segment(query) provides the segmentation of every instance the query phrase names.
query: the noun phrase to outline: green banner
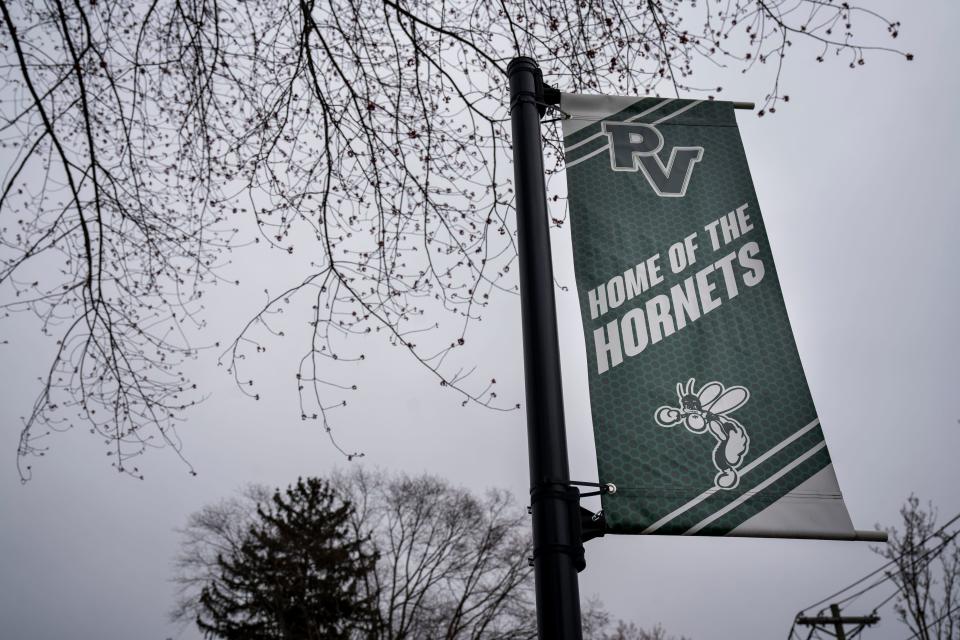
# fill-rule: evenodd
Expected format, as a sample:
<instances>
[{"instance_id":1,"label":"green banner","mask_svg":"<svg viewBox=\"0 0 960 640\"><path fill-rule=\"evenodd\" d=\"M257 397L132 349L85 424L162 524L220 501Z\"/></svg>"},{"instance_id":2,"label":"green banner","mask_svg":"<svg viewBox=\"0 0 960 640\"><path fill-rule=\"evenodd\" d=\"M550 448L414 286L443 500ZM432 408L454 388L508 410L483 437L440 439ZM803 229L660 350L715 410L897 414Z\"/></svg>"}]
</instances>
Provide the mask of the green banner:
<instances>
[{"instance_id":1,"label":"green banner","mask_svg":"<svg viewBox=\"0 0 960 640\"><path fill-rule=\"evenodd\" d=\"M828 537L852 536L853 528L839 489L793 337L771 251L731 102L563 95L565 156L577 287L587 349L590 394L600 481L614 484L617 492L603 496L603 511L611 533Z\"/></svg>"}]
</instances>

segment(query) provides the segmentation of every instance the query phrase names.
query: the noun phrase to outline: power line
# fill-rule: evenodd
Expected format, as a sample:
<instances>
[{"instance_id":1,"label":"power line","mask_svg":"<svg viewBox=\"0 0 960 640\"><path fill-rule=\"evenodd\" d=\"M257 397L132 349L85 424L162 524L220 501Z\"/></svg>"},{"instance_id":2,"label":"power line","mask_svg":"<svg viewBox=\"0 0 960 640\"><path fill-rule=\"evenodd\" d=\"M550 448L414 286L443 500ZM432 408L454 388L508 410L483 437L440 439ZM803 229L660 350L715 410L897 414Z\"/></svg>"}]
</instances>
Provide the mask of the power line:
<instances>
[{"instance_id":1,"label":"power line","mask_svg":"<svg viewBox=\"0 0 960 640\"><path fill-rule=\"evenodd\" d=\"M945 550L948 545L960 534L960 528L949 536L945 538L936 546L926 550L916 559L917 563L926 561L928 563ZM885 582L894 578L894 574L886 574L884 577L870 585L859 591L838 601L839 605L853 600ZM905 554L901 554L901 557Z\"/></svg>"},{"instance_id":2,"label":"power line","mask_svg":"<svg viewBox=\"0 0 960 640\"><path fill-rule=\"evenodd\" d=\"M806 607L798 613L788 633L788 640L801 637L796 633L797 621L804 612L825 603L864 582L870 578L903 558L908 553L904 552L891 559L876 569L824 599ZM960 529L942 541L936 546L925 551L920 557L921 561L929 556L928 563L945 550L948 544L960 534ZM849 602L893 578L893 574L888 574L858 592L839 600L836 604ZM922 546L932 539L940 535L950 526L960 518L960 513L957 513L936 531L924 538L917 546ZM900 593L899 586L896 590L872 609L874 614ZM811 628L811 636L815 630ZM936 624L939 619L931 624ZM949 611L941 619L950 613Z\"/></svg>"},{"instance_id":3,"label":"power line","mask_svg":"<svg viewBox=\"0 0 960 640\"><path fill-rule=\"evenodd\" d=\"M877 611L885 605L894 598L900 594L900 590L896 589L891 595L886 598L873 608L873 611Z\"/></svg>"},{"instance_id":4,"label":"power line","mask_svg":"<svg viewBox=\"0 0 960 640\"><path fill-rule=\"evenodd\" d=\"M865 593L881 585L890 579L890 575L886 575L863 589L836 602L839 604L843 604L854 600Z\"/></svg>"},{"instance_id":5,"label":"power line","mask_svg":"<svg viewBox=\"0 0 960 640\"><path fill-rule=\"evenodd\" d=\"M847 586L819 601L802 609L801 613L831 601L838 596L853 588L867 580L896 562L905 556L907 552L904 552ZM960 513L958 513L939 529L922 540L917 546L922 546L931 539L941 534L947 528L960 518ZM958 535L954 532L953 536Z\"/></svg>"}]
</instances>

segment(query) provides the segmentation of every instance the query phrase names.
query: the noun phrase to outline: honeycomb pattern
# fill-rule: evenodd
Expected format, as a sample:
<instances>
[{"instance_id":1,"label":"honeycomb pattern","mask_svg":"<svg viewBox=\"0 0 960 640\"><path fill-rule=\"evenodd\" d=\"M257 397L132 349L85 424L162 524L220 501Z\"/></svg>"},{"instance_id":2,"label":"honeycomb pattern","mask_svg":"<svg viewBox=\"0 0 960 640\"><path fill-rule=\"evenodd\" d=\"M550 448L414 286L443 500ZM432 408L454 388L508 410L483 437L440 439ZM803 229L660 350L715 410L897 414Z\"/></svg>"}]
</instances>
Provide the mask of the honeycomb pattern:
<instances>
[{"instance_id":1,"label":"honeycomb pattern","mask_svg":"<svg viewBox=\"0 0 960 640\"><path fill-rule=\"evenodd\" d=\"M694 168L685 198L658 197L640 172L612 172L606 150L567 169L575 266L590 370L590 392L600 480L617 484L617 494L604 497L603 508L611 531L635 534L713 486L716 471L711 458L716 441L708 434L695 435L681 426L663 428L653 420L658 406L677 406L676 385L695 377L697 388L710 381L746 386L752 397L732 415L746 428L751 441L744 466L816 418L783 300L773 260L731 104L708 101L657 127L665 139L660 155L665 164L675 146L703 146L703 158ZM745 270L735 264L740 295L727 300L719 272L713 276L724 304L675 333L599 375L592 331L619 317L750 241L758 242L765 273L757 287L746 287L739 275ZM735 490L719 491L660 531L679 533L729 503L824 439L819 426L749 473ZM660 252L664 282L592 321L586 292L655 254ZM825 448L789 474L701 532L707 534L724 534L830 463ZM754 230L714 252L703 226L746 202ZM671 274L666 258L667 247L698 231L697 262L679 274ZM603 146L605 135L570 152L568 162ZM599 122L567 138L568 146L599 132ZM644 100L616 116L619 120L648 109L653 101ZM640 121L652 122L665 114L655 112ZM684 107L687 101L676 101L671 107Z\"/></svg>"}]
</instances>

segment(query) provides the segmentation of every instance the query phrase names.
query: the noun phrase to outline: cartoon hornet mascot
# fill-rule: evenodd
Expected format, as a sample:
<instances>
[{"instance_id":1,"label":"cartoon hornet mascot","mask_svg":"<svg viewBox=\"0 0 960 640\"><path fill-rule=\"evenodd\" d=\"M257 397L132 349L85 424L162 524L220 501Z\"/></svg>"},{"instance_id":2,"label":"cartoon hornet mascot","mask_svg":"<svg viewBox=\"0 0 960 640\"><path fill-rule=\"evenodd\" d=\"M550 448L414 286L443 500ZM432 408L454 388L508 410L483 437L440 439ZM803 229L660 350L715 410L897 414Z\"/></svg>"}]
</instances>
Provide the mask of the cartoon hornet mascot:
<instances>
[{"instance_id":1,"label":"cartoon hornet mascot","mask_svg":"<svg viewBox=\"0 0 960 640\"><path fill-rule=\"evenodd\" d=\"M678 382L677 389L679 408L663 406L656 410L655 419L660 426L671 427L681 423L692 433L699 434L709 431L717 441L713 454L713 462L718 472L714 481L717 488L730 489L737 487L739 480L738 469L745 458L749 445L749 438L745 428L728 414L743 406L749 398L749 392L745 387L737 386L726 388L719 382L708 382L694 395L695 380L690 378L685 388Z\"/></svg>"}]
</instances>

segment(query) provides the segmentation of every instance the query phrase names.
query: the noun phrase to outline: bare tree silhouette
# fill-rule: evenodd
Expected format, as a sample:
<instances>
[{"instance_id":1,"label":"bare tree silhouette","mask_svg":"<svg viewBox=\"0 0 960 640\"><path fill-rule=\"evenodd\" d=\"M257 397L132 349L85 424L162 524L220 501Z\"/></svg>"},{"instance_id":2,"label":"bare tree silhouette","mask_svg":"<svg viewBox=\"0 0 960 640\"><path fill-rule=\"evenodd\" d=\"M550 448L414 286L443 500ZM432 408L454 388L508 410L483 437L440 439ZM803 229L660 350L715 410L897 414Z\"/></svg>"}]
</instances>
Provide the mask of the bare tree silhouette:
<instances>
[{"instance_id":1,"label":"bare tree silhouette","mask_svg":"<svg viewBox=\"0 0 960 640\"><path fill-rule=\"evenodd\" d=\"M45 454L47 433L81 425L105 439L118 470L139 476L133 459L154 445L182 449L174 427L202 394L184 372L184 362L197 357L195 329L204 325L203 294L225 279L220 267L243 246L241 230L255 227L257 242L282 252L318 255L294 282L280 284L220 356L244 393L258 397L243 361L270 341L281 313L310 323L310 336L297 370L303 420L318 419L330 434L329 413L352 388L333 363L365 359L357 336L382 333L467 401L506 411L519 405L497 398L493 379L467 379L472 369L453 356L495 295L516 292L514 232L504 67L519 52L537 57L551 81L567 91L645 94L662 87L714 97L722 90L693 84L696 64L726 65L733 72L769 67L771 89L758 113L772 112L789 97L782 88L783 59L794 48L819 61L834 57L855 68L874 50L913 57L886 46L867 46L853 34L854 21L866 27L869 41L897 36L899 24L864 8L823 0L733 0L718 2L513 0L485 3L422 0L255 2L208 0L117 2L50 0L16 4L1 0L0 151L4 169L0 192L0 307L5 315L31 312L57 348L22 428L18 454L22 478L30 477L29 456ZM544 131L551 174L563 167L556 124ZM565 221L564 200L557 194L555 224Z\"/></svg>"},{"instance_id":2,"label":"bare tree silhouette","mask_svg":"<svg viewBox=\"0 0 960 640\"><path fill-rule=\"evenodd\" d=\"M330 482L338 497L351 506L348 519L343 522L341 544L360 544L376 558L372 568L357 579L354 598L374 614L364 631L349 637L378 638L474 638L499 639L536 637L532 571L526 560L530 552L525 513L505 491L491 491L481 498L432 476L388 476L379 472L366 472L355 468L352 474L336 474ZM265 488L251 486L238 498L228 499L192 514L182 533L181 551L176 560L179 595L171 619L187 624L207 618L210 607L204 595L212 591L230 593L223 576L223 566L251 567L250 554L241 554L262 518ZM285 539L287 552L296 556L311 538L292 535ZM302 525L322 527L323 522L311 523L320 512L298 514ZM295 587L285 595L297 599Z\"/></svg>"},{"instance_id":3,"label":"bare tree silhouette","mask_svg":"<svg viewBox=\"0 0 960 640\"><path fill-rule=\"evenodd\" d=\"M348 473L334 472L328 482L338 499L351 506L340 544L362 541L365 551L377 557L373 567L357 580L354 598L374 612L373 619L353 635L369 639L418 638L532 639L537 637L533 571L526 560L532 552L526 515L506 490L490 490L480 497L433 476L392 475L355 467ZM249 485L236 496L206 506L189 516L175 561L177 597L170 619L187 626L210 617L209 592L233 594L226 578L261 563L248 552L262 543L253 534L275 534L274 525L264 527L264 511L275 512L273 505L282 494L260 485ZM595 597L584 605L584 639L589 640L670 640L659 623L648 630L610 615ZM319 537L294 533L281 539L284 553L298 556ZM253 580L266 594L282 590L288 601L300 601L303 595L285 579L275 583L263 580ZM328 518L322 511L299 509L294 511L302 530L323 525L312 520ZM300 482L286 491L286 496L304 495ZM310 488L323 481L310 477L305 481ZM279 631L269 637L289 637ZM210 632L211 637L229 636Z\"/></svg>"},{"instance_id":4,"label":"bare tree silhouette","mask_svg":"<svg viewBox=\"0 0 960 640\"><path fill-rule=\"evenodd\" d=\"M912 637L924 640L952 640L960 635L960 544L957 540L960 530L948 529L956 517L943 526L937 525L938 511L930 502L924 507L917 496L911 494L900 510L902 529L888 526L889 544L873 549L892 565L884 571L884 576L896 585L894 609L898 617L913 633Z\"/></svg>"}]
</instances>

